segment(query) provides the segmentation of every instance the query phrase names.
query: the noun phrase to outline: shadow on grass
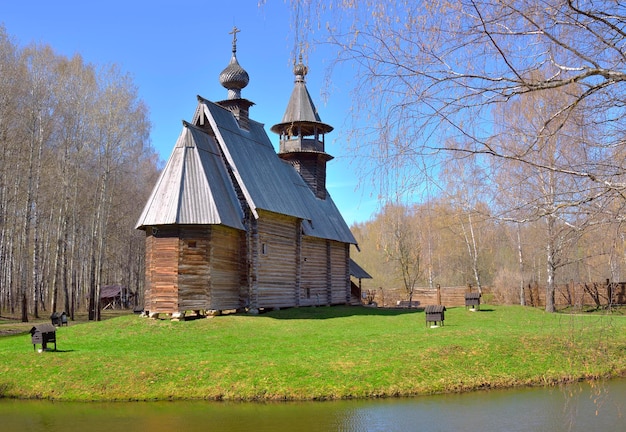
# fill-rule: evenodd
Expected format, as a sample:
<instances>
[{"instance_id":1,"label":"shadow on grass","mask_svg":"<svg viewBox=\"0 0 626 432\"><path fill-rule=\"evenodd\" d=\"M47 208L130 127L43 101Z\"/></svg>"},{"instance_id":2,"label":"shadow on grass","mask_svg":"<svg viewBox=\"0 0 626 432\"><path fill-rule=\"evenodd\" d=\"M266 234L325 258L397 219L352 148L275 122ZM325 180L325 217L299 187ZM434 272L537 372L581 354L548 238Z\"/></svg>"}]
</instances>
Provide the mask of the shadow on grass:
<instances>
[{"instance_id":1,"label":"shadow on grass","mask_svg":"<svg viewBox=\"0 0 626 432\"><path fill-rule=\"evenodd\" d=\"M276 319L325 319L342 318L352 316L397 316L401 315L423 313L424 308L377 308L361 306L317 306L315 307L309 307L291 308L263 313L260 316L268 317Z\"/></svg>"},{"instance_id":2,"label":"shadow on grass","mask_svg":"<svg viewBox=\"0 0 626 432\"><path fill-rule=\"evenodd\" d=\"M70 349L71 350L51 349L47 349L42 352L39 354L44 354L44 353L48 354L52 354L59 353L59 354L64 353L73 352L76 350Z\"/></svg>"}]
</instances>

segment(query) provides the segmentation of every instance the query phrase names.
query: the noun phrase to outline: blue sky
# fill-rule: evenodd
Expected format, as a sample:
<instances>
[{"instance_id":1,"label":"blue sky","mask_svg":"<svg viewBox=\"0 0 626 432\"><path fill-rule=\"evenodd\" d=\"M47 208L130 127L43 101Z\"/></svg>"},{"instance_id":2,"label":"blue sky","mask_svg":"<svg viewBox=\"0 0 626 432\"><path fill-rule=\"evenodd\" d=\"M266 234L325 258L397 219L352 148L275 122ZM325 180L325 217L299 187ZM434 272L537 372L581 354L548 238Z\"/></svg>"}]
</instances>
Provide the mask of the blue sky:
<instances>
[{"instance_id":1,"label":"blue sky","mask_svg":"<svg viewBox=\"0 0 626 432\"><path fill-rule=\"evenodd\" d=\"M27 3L7 0L0 5L0 21L19 46L31 44L50 44L57 53L70 56L78 52L88 62L99 65L118 64L122 70L132 76L141 97L149 107L152 126L151 143L165 161L168 157L182 128L181 120L191 120L197 102L196 95L215 101L225 99L227 92L219 83L218 76L230 61L232 37L229 33L235 25L242 31L238 33L237 56L240 64L249 74L250 82L241 95L255 103L251 110L251 117L265 124L269 136L277 147L277 136L268 129L281 121L293 84L292 68L295 39L289 5L283 0L268 0L260 7L257 0L222 1L110 0L102 2L33 0ZM319 46L308 53L308 67L307 85L323 121L336 129L326 137L326 151L336 158L329 162L327 187L348 223L367 221L377 208L377 196L369 180L360 180L355 162L342 145L350 103L348 82L349 76L334 76L330 86L325 84L325 76L332 54Z\"/></svg>"}]
</instances>

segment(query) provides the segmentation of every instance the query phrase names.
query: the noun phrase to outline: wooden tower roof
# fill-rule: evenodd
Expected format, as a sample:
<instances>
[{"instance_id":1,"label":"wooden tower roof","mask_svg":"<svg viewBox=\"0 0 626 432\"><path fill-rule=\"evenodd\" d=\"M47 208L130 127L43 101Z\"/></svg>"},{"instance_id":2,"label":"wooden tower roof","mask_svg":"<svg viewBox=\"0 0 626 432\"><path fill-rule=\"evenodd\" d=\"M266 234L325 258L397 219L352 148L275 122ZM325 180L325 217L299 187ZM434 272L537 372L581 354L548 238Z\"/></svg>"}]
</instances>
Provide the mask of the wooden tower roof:
<instances>
[{"instance_id":1,"label":"wooden tower roof","mask_svg":"<svg viewBox=\"0 0 626 432\"><path fill-rule=\"evenodd\" d=\"M281 122L271 127L271 131L279 134L284 133L294 136L309 136L317 133L321 134L331 132L333 127L322 122L315 106L306 86L305 77L308 72L308 68L303 64L300 57L300 62L294 66L295 84L290 97L285 113Z\"/></svg>"}]
</instances>

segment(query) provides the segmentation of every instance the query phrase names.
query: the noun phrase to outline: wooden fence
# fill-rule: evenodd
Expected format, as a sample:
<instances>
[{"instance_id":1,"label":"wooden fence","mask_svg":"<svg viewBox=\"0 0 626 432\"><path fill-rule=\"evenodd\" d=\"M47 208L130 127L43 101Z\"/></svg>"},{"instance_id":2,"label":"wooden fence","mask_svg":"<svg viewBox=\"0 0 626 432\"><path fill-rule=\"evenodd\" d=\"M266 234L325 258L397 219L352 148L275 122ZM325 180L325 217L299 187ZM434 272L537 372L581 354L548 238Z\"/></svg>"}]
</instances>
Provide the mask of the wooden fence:
<instances>
[{"instance_id":1,"label":"wooden fence","mask_svg":"<svg viewBox=\"0 0 626 432\"><path fill-rule=\"evenodd\" d=\"M412 298L413 302L419 302L419 307L442 304L448 307L465 306L465 293L472 291L477 292L475 287L471 288L467 286L455 286L453 287L447 287L433 288L421 287L415 289ZM380 307L397 307L400 301L406 302L408 298L405 290L401 288L379 288L375 290L369 290L367 298L372 300ZM487 295L491 292L487 288L483 288L483 294Z\"/></svg>"},{"instance_id":2,"label":"wooden fence","mask_svg":"<svg viewBox=\"0 0 626 432\"><path fill-rule=\"evenodd\" d=\"M626 282L611 282L607 280L603 282L593 282L560 284L555 287L555 306L560 307L573 306L578 307L585 306L606 307L612 305L626 305ZM412 302L419 302L420 307L440 304L450 307L465 306L465 293L478 291L475 287L461 286L446 287L442 286L438 289L421 287L415 289L412 298ZM405 306L408 296L403 288L379 288L367 292L365 298L376 303L380 307L397 307L402 300ZM525 299L527 306L545 307L546 290L544 285L534 283L526 286L524 290ZM519 288L515 289L516 295L503 295L496 287L483 287L484 300L496 304L507 304L506 298L515 298L514 304L519 304L518 297Z\"/></svg>"}]
</instances>

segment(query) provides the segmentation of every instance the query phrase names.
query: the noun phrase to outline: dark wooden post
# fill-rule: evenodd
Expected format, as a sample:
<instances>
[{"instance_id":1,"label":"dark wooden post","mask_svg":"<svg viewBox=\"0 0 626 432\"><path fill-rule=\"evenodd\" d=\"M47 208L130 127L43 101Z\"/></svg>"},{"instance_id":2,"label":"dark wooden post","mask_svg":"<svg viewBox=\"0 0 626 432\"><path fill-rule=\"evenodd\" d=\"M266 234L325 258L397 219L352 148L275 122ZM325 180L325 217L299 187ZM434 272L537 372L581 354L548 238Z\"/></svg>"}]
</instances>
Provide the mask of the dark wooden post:
<instances>
[{"instance_id":1,"label":"dark wooden post","mask_svg":"<svg viewBox=\"0 0 626 432\"><path fill-rule=\"evenodd\" d=\"M437 284L436 288L437 290L437 304L440 305L442 304L441 299L441 289L440 284Z\"/></svg>"}]
</instances>

